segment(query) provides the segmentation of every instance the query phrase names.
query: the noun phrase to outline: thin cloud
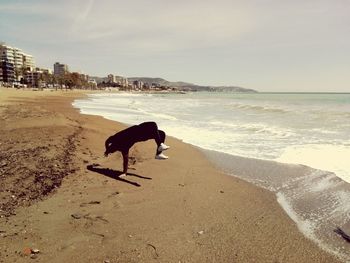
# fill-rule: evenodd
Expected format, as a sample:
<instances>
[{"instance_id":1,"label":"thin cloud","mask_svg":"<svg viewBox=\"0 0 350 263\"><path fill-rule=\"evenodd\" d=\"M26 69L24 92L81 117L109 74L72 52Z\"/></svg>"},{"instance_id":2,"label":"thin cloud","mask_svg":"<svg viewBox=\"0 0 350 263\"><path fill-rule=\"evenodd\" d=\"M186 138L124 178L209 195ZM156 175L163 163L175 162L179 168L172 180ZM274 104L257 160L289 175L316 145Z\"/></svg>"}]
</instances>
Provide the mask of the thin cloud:
<instances>
[{"instance_id":1,"label":"thin cloud","mask_svg":"<svg viewBox=\"0 0 350 263\"><path fill-rule=\"evenodd\" d=\"M124 3L122 10L114 3L106 3L98 5L91 1L85 7L84 11L76 18L71 30L72 38L78 38L84 41L90 40L115 41L118 47L127 46L142 49L177 50L197 46L201 47L225 44L232 41L249 32L254 28L254 15L246 9L241 6L229 4L223 5L196 4L192 2L172 4L159 2L156 7L149 7L146 2L141 1L140 5L135 7L132 3Z\"/></svg>"},{"instance_id":2,"label":"thin cloud","mask_svg":"<svg viewBox=\"0 0 350 263\"><path fill-rule=\"evenodd\" d=\"M332 81L344 90L349 88L350 79L340 72L347 72L349 67L350 23L350 0L290 0L286 1L270 0L179 0L175 1L153 0L132 0L128 1L114 0L65 0L55 1L33 0L29 1L21 0L14 1L0 0L0 32L1 40L35 55L38 65L52 67L52 62L57 60L91 73L103 75L109 72L123 71L125 75L155 75L204 84L242 84L256 89L259 84L269 90L295 86L302 82L314 86L319 89ZM329 68L338 69L326 78ZM313 73L319 76L319 81L310 77Z\"/></svg>"},{"instance_id":3,"label":"thin cloud","mask_svg":"<svg viewBox=\"0 0 350 263\"><path fill-rule=\"evenodd\" d=\"M88 18L88 17L90 14L95 2L94 0L90 0L86 2L84 0L84 7L81 12L79 12L76 16L75 20L72 25L71 30L73 33L79 30L80 27L85 23Z\"/></svg>"}]
</instances>

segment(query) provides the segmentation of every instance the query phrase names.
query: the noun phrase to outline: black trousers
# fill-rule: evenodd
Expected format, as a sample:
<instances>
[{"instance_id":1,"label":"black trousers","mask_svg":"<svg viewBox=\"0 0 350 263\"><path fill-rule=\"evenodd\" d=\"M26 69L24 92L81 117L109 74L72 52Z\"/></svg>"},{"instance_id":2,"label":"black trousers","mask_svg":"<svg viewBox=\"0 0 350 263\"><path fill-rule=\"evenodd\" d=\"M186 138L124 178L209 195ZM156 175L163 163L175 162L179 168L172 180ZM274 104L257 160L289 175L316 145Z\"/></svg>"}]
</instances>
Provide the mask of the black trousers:
<instances>
[{"instance_id":1,"label":"black trousers","mask_svg":"<svg viewBox=\"0 0 350 263\"><path fill-rule=\"evenodd\" d=\"M164 143L165 139L166 136L164 131L158 129L158 127L156 123L154 122L145 122L138 125L138 132L137 136L135 133L135 137L139 137L140 142L141 141L145 141L150 139L154 139L157 145L157 154L159 154L158 147L162 144L160 143Z\"/></svg>"}]
</instances>

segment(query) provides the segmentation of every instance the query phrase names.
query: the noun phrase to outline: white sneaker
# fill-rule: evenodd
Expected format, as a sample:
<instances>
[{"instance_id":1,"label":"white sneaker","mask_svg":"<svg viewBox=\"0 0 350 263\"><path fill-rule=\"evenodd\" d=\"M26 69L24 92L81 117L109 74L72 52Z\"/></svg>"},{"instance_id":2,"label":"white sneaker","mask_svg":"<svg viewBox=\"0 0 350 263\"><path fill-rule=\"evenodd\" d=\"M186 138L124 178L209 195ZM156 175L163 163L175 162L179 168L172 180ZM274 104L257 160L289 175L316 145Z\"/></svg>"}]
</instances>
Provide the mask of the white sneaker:
<instances>
[{"instance_id":1,"label":"white sneaker","mask_svg":"<svg viewBox=\"0 0 350 263\"><path fill-rule=\"evenodd\" d=\"M161 153L157 155L156 154L155 159L162 160L164 160L170 158L162 153Z\"/></svg>"},{"instance_id":2,"label":"white sneaker","mask_svg":"<svg viewBox=\"0 0 350 263\"><path fill-rule=\"evenodd\" d=\"M158 148L158 151L161 152L170 148L170 146L168 146L163 143L162 142Z\"/></svg>"}]
</instances>

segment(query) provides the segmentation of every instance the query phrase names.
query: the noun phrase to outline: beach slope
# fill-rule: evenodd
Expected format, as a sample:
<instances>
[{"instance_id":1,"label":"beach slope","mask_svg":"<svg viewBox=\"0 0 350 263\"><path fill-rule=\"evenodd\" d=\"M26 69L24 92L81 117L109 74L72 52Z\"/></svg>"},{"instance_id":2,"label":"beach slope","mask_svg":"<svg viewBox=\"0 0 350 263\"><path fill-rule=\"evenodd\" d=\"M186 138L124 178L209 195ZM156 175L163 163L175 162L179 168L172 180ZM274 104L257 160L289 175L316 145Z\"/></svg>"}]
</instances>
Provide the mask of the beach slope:
<instances>
[{"instance_id":1,"label":"beach slope","mask_svg":"<svg viewBox=\"0 0 350 263\"><path fill-rule=\"evenodd\" d=\"M174 138L167 138L169 161L154 160L155 143L151 141L137 144L130 153L130 176L119 178L122 168L121 154L116 153L107 158L103 156L105 139L126 126L97 116L82 115L70 105L75 98L86 96L83 92L37 92L0 89L0 148L1 152L0 169L0 262L28 262L29 258L34 258L36 262L338 262L336 258L320 249L298 231L297 227L277 203L274 194L236 178L221 173L207 160L201 151ZM41 252L34 254L36 248Z\"/></svg>"}]
</instances>

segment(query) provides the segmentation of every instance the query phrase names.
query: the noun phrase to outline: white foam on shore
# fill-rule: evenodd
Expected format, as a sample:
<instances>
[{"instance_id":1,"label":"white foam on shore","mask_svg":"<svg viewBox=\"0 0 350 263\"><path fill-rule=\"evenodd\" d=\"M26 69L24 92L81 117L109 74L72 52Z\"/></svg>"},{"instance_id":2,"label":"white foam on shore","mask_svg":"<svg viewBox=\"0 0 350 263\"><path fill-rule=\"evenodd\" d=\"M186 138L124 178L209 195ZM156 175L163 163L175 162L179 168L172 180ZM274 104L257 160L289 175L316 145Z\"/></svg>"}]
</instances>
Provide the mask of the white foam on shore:
<instances>
[{"instance_id":1,"label":"white foam on shore","mask_svg":"<svg viewBox=\"0 0 350 263\"><path fill-rule=\"evenodd\" d=\"M288 202L286 197L285 196L282 192L278 192L276 193L277 201L280 205L285 211L288 215L297 225L298 229L308 237L314 240L316 239L314 235L315 225L312 221L308 220L302 220L294 210L291 204L291 203Z\"/></svg>"},{"instance_id":2,"label":"white foam on shore","mask_svg":"<svg viewBox=\"0 0 350 263\"><path fill-rule=\"evenodd\" d=\"M296 145L287 147L281 155L281 156L275 159L279 162L290 163L303 164L308 166L322 170L329 171L334 173L346 182L350 183L350 163L349 159L350 155L350 146L339 145L319 144L311 144L307 145Z\"/></svg>"},{"instance_id":3,"label":"white foam on shore","mask_svg":"<svg viewBox=\"0 0 350 263\"><path fill-rule=\"evenodd\" d=\"M326 251L331 254L333 254L338 257L341 261L350 262L347 260L347 256L342 253L337 247L332 247L328 245L323 241L325 240L320 239L315 235L315 231L317 227L317 226L314 221L308 220L303 220L303 219L299 217L298 213L295 212L291 204L284 195L283 193L279 192L276 195L277 201L287 214L296 224L300 232L317 244L320 248Z\"/></svg>"},{"instance_id":4,"label":"white foam on shore","mask_svg":"<svg viewBox=\"0 0 350 263\"><path fill-rule=\"evenodd\" d=\"M344 135L347 131L345 126L340 126L336 130L332 130L332 123L327 122L327 128L308 127L308 118L302 119L310 112L308 107L299 109L299 105L289 108L285 111L268 110L258 107L241 104L236 108L239 112L227 112L225 106L217 103L213 105L211 100L198 100L193 96L185 99L141 94L118 93L118 94L101 94L90 96L88 100L74 101L73 106L80 108L82 113L101 115L109 119L129 124L134 124L144 121L153 120L170 135L205 149L219 151L210 153L210 159L226 172L275 193L278 202L295 223L303 234L317 243L320 247L337 255L346 260L350 260L350 252L344 248L344 241L336 237L333 233L333 229L337 226L343 226L350 216L350 185L345 182L350 182L350 162L346 159L350 154L350 141ZM290 126L288 122L296 121L296 126ZM311 118L324 116L315 115L312 111ZM261 159L275 160L279 162L259 160ZM294 110L300 111L294 116ZM293 115L285 117L285 113ZM330 120L335 121L332 114ZM310 167L317 168L321 170L310 169ZM263 116L258 121L257 116ZM281 118L278 123L275 118ZM345 127L345 132L340 127ZM237 116L243 111L243 115ZM264 110L264 114L259 113ZM251 158L237 157L243 156Z\"/></svg>"},{"instance_id":5,"label":"white foam on shore","mask_svg":"<svg viewBox=\"0 0 350 263\"><path fill-rule=\"evenodd\" d=\"M346 248L346 242L337 236L333 231L337 227L344 227L346 224L350 215L350 185L342 180L334 174L326 171L316 170L303 165L287 164L269 161L235 156L214 151L204 151L210 160L226 173L242 179L275 193L277 201L287 214L296 224L301 233L313 241L321 248L335 255L345 261L350 261L350 252Z\"/></svg>"},{"instance_id":6,"label":"white foam on shore","mask_svg":"<svg viewBox=\"0 0 350 263\"><path fill-rule=\"evenodd\" d=\"M227 100L219 95L206 96L197 98L196 95L183 96L159 95L119 92L121 93L92 94L88 99L74 101L73 105L81 109L82 113L102 115L109 119L116 120L128 124L135 124L140 122L152 120L157 122L160 128L166 130L167 134L181 139L186 142L203 148L251 158L257 158L287 163L303 164L314 168L332 172L350 184L350 163L346 157L350 155L350 141L344 137L344 131L341 127L348 129L344 121L337 128L337 120L333 117L338 112L348 114L348 108L341 105L330 109L321 104L316 104L313 99L310 104L298 102L296 94L294 104L280 101L274 95L268 103L264 100ZM323 118L331 118L332 122L323 120ZM282 110L275 116L276 109ZM262 95L265 99L267 95ZM265 113L260 115L260 111ZM268 106L268 112L265 111Z\"/></svg>"}]
</instances>

